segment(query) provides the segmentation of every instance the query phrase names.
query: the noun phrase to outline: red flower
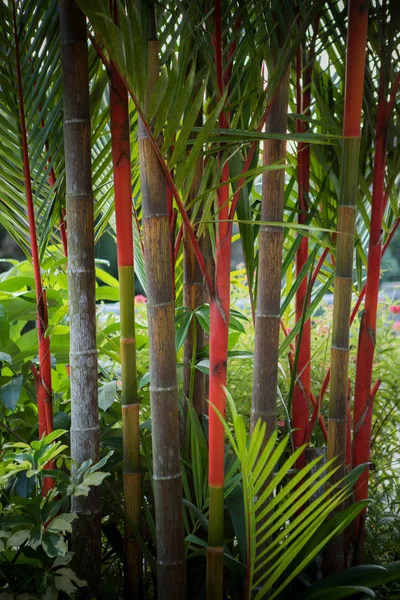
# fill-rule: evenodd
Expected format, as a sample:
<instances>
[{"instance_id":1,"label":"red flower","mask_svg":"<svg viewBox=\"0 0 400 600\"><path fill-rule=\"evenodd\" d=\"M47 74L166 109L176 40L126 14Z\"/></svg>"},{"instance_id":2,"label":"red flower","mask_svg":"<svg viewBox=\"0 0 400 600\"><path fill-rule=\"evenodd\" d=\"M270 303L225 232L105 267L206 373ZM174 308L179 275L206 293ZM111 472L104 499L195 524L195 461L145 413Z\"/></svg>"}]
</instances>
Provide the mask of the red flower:
<instances>
[{"instance_id":1,"label":"red flower","mask_svg":"<svg viewBox=\"0 0 400 600\"><path fill-rule=\"evenodd\" d=\"M135 298L135 303L142 304L147 302L146 297L142 295L136 295Z\"/></svg>"},{"instance_id":2,"label":"red flower","mask_svg":"<svg viewBox=\"0 0 400 600\"><path fill-rule=\"evenodd\" d=\"M389 309L392 314L400 314L400 305L391 305Z\"/></svg>"}]
</instances>

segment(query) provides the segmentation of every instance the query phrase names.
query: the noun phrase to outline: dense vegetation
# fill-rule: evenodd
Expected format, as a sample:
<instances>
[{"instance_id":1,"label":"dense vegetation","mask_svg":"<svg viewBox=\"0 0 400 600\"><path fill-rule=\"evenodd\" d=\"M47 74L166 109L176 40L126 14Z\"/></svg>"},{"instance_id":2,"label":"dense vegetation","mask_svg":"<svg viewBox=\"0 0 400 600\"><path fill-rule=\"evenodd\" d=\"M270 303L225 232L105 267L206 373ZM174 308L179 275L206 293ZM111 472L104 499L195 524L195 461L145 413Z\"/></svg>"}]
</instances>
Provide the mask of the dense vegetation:
<instances>
[{"instance_id":1,"label":"dense vegetation","mask_svg":"<svg viewBox=\"0 0 400 600\"><path fill-rule=\"evenodd\" d=\"M262 599L397 598L400 592L398 448L399 326L396 288L379 287L386 268L383 260L399 225L399 116L398 112L400 11L396 1L277 0L215 1L2 0L0 4L0 223L27 259L4 258L0 287L0 599L63 598ZM105 256L96 259L96 244L110 235L117 248L118 277L112 276ZM232 245L240 243L243 262L232 264Z\"/></svg>"}]
</instances>

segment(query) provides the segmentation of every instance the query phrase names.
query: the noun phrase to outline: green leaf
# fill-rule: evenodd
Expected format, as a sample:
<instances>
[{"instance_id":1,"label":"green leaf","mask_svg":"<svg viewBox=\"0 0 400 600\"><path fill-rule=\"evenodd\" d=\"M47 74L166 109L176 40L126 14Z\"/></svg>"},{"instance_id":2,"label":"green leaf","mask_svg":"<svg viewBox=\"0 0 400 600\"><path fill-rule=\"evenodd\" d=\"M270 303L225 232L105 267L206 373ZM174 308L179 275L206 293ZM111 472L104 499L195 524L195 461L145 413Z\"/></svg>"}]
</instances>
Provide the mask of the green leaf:
<instances>
[{"instance_id":1,"label":"green leaf","mask_svg":"<svg viewBox=\"0 0 400 600\"><path fill-rule=\"evenodd\" d=\"M0 352L0 362L6 362L10 364L11 366L12 362L12 357L8 354L4 352Z\"/></svg>"},{"instance_id":2,"label":"green leaf","mask_svg":"<svg viewBox=\"0 0 400 600\"><path fill-rule=\"evenodd\" d=\"M206 305L206 304L199 307L195 310L195 313L196 317L204 331L208 334L209 334L210 321L210 310L209 305Z\"/></svg>"},{"instance_id":3,"label":"green leaf","mask_svg":"<svg viewBox=\"0 0 400 600\"><path fill-rule=\"evenodd\" d=\"M117 288L106 286L100 286L96 288L96 301L104 300L118 302L120 299L119 288Z\"/></svg>"},{"instance_id":4,"label":"green leaf","mask_svg":"<svg viewBox=\"0 0 400 600\"><path fill-rule=\"evenodd\" d=\"M195 367L200 371L206 374L207 376L209 373L210 363L209 359L204 359L196 363Z\"/></svg>"},{"instance_id":5,"label":"green leaf","mask_svg":"<svg viewBox=\"0 0 400 600\"><path fill-rule=\"evenodd\" d=\"M10 547L20 547L28 538L30 533L30 529L23 529L14 533L8 538L7 542L7 546Z\"/></svg>"},{"instance_id":6,"label":"green leaf","mask_svg":"<svg viewBox=\"0 0 400 600\"><path fill-rule=\"evenodd\" d=\"M83 481L79 485L75 486L73 493L74 496L87 496L90 491L90 486L99 486L103 481L109 474L101 471L97 471L84 476Z\"/></svg>"},{"instance_id":7,"label":"green leaf","mask_svg":"<svg viewBox=\"0 0 400 600\"><path fill-rule=\"evenodd\" d=\"M19 375L14 377L7 383L0 388L0 398L2 402L9 410L14 411L16 407L21 393L23 381L23 375Z\"/></svg>"},{"instance_id":8,"label":"green leaf","mask_svg":"<svg viewBox=\"0 0 400 600\"><path fill-rule=\"evenodd\" d=\"M30 532L29 539L29 545L32 549L36 550L38 547L42 542L42 527L40 526L34 526Z\"/></svg>"},{"instance_id":9,"label":"green leaf","mask_svg":"<svg viewBox=\"0 0 400 600\"><path fill-rule=\"evenodd\" d=\"M140 380L139 385L139 390L149 385L150 379L150 373L149 371L145 373Z\"/></svg>"},{"instance_id":10,"label":"green leaf","mask_svg":"<svg viewBox=\"0 0 400 600\"><path fill-rule=\"evenodd\" d=\"M67 433L67 430L61 429L56 429L53 431L44 438L43 441L46 444L50 444L56 439Z\"/></svg>"},{"instance_id":11,"label":"green leaf","mask_svg":"<svg viewBox=\"0 0 400 600\"><path fill-rule=\"evenodd\" d=\"M70 597L74 597L76 591L76 587L83 587L87 585L87 582L78 578L72 569L68 568L59 568L56 573L54 580L54 584L57 590L66 593Z\"/></svg>"},{"instance_id":12,"label":"green leaf","mask_svg":"<svg viewBox=\"0 0 400 600\"><path fill-rule=\"evenodd\" d=\"M117 382L115 380L106 383L98 390L98 400L99 408L104 411L107 411L113 403L115 398L117 386Z\"/></svg>"},{"instance_id":13,"label":"green leaf","mask_svg":"<svg viewBox=\"0 0 400 600\"><path fill-rule=\"evenodd\" d=\"M9 322L8 320L6 311L3 305L0 304L0 345L4 347L7 343L9 339L10 329Z\"/></svg>"},{"instance_id":14,"label":"green leaf","mask_svg":"<svg viewBox=\"0 0 400 600\"><path fill-rule=\"evenodd\" d=\"M43 535L42 542L42 546L44 550L49 557L64 556L67 552L67 546L63 536L57 533L52 533L46 530Z\"/></svg>"},{"instance_id":15,"label":"green leaf","mask_svg":"<svg viewBox=\"0 0 400 600\"><path fill-rule=\"evenodd\" d=\"M53 532L67 532L71 533L72 529L71 522L78 517L74 514L68 513L64 513L57 516L53 519L51 521L48 525L47 530Z\"/></svg>"},{"instance_id":16,"label":"green leaf","mask_svg":"<svg viewBox=\"0 0 400 600\"><path fill-rule=\"evenodd\" d=\"M185 312L177 317L175 321L176 332L175 333L175 345L177 351L182 347L187 336L191 322L193 317L193 313L189 311L185 311Z\"/></svg>"},{"instance_id":17,"label":"green leaf","mask_svg":"<svg viewBox=\"0 0 400 600\"><path fill-rule=\"evenodd\" d=\"M362 594L362 598L376 598L375 593L369 588L353 585L355 586L340 586L329 588L329 600L339 600L339 599L351 597L357 594ZM327 590L323 590L318 592L316 592L306 597L310 600L326 600L327 596Z\"/></svg>"}]
</instances>

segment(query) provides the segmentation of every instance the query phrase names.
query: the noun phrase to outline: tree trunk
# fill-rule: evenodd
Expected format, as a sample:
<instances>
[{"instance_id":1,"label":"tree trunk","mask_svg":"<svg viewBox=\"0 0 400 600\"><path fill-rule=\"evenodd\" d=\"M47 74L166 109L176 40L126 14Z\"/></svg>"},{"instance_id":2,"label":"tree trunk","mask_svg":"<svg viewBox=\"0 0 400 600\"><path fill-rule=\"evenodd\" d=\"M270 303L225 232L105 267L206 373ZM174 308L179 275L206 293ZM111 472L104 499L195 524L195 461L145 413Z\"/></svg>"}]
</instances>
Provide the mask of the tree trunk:
<instances>
[{"instance_id":1,"label":"tree trunk","mask_svg":"<svg viewBox=\"0 0 400 600\"><path fill-rule=\"evenodd\" d=\"M66 197L69 239L68 274L70 335L71 395L71 457L79 467L87 458L96 463L99 458L99 439L95 294L94 225L91 168L91 141L89 107L88 53L86 34L86 19L73 0L60 0L61 45L64 103L64 132L66 179ZM72 509L79 518L73 523L72 548L75 553L74 568L78 576L87 581L87 587L79 590L79 598L90 599L98 596L101 572L101 521L99 488L91 489L88 497L72 498Z\"/></svg>"},{"instance_id":2,"label":"tree trunk","mask_svg":"<svg viewBox=\"0 0 400 600\"><path fill-rule=\"evenodd\" d=\"M152 420L153 464L153 481L155 505L157 538L157 577L158 599L182 600L186 598L186 570L184 537L179 428L178 395L176 372L176 362L173 289L171 273L170 235L166 191L166 179L157 156L141 119L139 119L138 137L142 199L147 289L147 301L150 353L150 396ZM149 98L156 85L158 77L158 42L151 37L148 46L148 82Z\"/></svg>"},{"instance_id":3,"label":"tree trunk","mask_svg":"<svg viewBox=\"0 0 400 600\"><path fill-rule=\"evenodd\" d=\"M340 466L332 480L337 481L344 476L347 420L347 400L350 322L356 206L362 101L363 96L368 16L368 0L350 0L346 63L345 101L343 135L344 135L341 180L341 188L338 212L337 237L337 253L334 295L331 358L331 381L329 405L328 444L328 461L336 457ZM344 568L343 539L342 534L331 543L327 552L326 568L330 572Z\"/></svg>"},{"instance_id":4,"label":"tree trunk","mask_svg":"<svg viewBox=\"0 0 400 600\"><path fill-rule=\"evenodd\" d=\"M266 440L275 429L277 412L276 404L277 392L280 318L281 271L283 243L283 226L260 225L257 302L255 317L255 343L251 426L253 430L259 418L267 423ZM285 171L282 169L263 172L261 222L282 222L284 205L284 183ZM288 69L277 91L266 125L266 131L270 133L286 133L290 71ZM281 140L264 140L264 165L285 161L286 142Z\"/></svg>"}]
</instances>

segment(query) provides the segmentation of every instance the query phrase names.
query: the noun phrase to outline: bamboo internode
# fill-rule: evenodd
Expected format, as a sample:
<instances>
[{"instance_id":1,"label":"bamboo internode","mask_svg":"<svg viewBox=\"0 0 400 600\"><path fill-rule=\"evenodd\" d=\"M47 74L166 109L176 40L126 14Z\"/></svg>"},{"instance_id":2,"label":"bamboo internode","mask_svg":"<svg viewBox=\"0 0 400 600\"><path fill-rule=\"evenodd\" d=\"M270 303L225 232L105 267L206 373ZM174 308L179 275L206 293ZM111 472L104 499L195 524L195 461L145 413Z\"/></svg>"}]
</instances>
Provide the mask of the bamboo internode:
<instances>
[{"instance_id":1,"label":"bamboo internode","mask_svg":"<svg viewBox=\"0 0 400 600\"><path fill-rule=\"evenodd\" d=\"M64 124L67 210L69 227L68 283L69 297L71 392L71 457L78 466L90 458L95 464L99 459L99 444L100 438L98 414L96 326L95 299L94 232L94 220L91 166L91 139L89 109L88 55L85 17L73 0L60 0L61 47L64 94ZM72 498L72 509L78 516L73 525L72 546L78 558L75 562L75 569L79 577L87 581L88 585L80 591L80 599L93 598L99 594L101 566L101 530L100 497L98 488L92 488L88 497L80 496Z\"/></svg>"},{"instance_id":2,"label":"bamboo internode","mask_svg":"<svg viewBox=\"0 0 400 600\"><path fill-rule=\"evenodd\" d=\"M340 199L338 213L336 267L334 294L331 361L331 383L329 405L328 450L328 460L337 457L339 466L334 477L336 482L345 475L345 455L347 428L348 366L349 356L349 334L353 269L353 260L359 152L360 146L360 135L368 20L368 2L364 0L349 0L349 18L347 40L345 96L343 135L344 135L341 177ZM343 539L340 535L332 544L327 554L326 567L328 571L344 568Z\"/></svg>"},{"instance_id":3,"label":"bamboo internode","mask_svg":"<svg viewBox=\"0 0 400 600\"><path fill-rule=\"evenodd\" d=\"M134 260L132 218L132 208L129 107L127 90L112 60L110 66L110 116L114 185L117 243L118 268L120 292L120 312L121 334L120 342L121 362L121 392L123 439L124 490L126 517L124 539L124 568L126 597L143 598L142 555L132 528L140 533L141 519L141 494L139 408L137 391L135 323L134 300ZM117 14L113 14L117 22Z\"/></svg>"}]
</instances>

